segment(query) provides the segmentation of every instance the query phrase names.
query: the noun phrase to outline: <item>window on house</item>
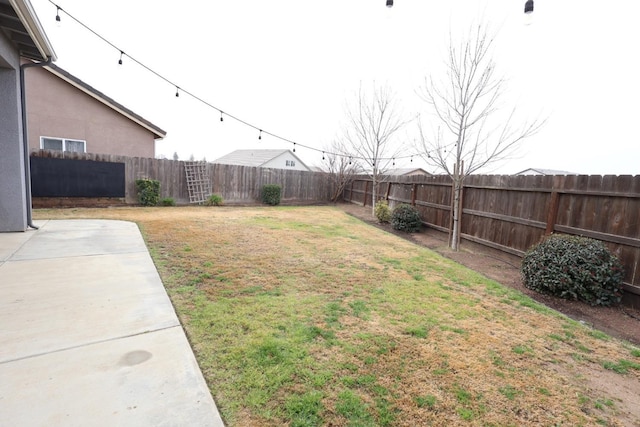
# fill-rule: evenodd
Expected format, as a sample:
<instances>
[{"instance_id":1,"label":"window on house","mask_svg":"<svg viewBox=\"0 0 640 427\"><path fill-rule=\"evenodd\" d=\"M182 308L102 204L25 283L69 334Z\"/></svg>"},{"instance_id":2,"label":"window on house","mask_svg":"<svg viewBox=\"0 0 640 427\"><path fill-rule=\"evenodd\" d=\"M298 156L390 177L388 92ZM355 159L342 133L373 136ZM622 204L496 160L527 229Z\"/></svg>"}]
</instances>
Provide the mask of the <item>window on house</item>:
<instances>
[{"instance_id":1,"label":"window on house","mask_svg":"<svg viewBox=\"0 0 640 427\"><path fill-rule=\"evenodd\" d=\"M295 161L290 160L286 160L286 166L295 167Z\"/></svg>"},{"instance_id":2,"label":"window on house","mask_svg":"<svg viewBox=\"0 0 640 427\"><path fill-rule=\"evenodd\" d=\"M41 137L41 148L47 150L51 150L73 152L83 153L86 152L86 141L60 138Z\"/></svg>"}]
</instances>

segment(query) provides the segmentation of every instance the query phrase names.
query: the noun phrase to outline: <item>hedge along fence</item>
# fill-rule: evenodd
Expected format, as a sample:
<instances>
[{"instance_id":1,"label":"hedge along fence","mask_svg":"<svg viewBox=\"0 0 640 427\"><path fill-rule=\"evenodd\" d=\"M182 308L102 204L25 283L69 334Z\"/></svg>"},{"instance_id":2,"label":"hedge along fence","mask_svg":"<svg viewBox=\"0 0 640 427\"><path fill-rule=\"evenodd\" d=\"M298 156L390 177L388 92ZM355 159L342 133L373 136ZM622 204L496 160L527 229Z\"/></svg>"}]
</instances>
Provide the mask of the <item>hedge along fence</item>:
<instances>
[{"instance_id":1,"label":"hedge along fence","mask_svg":"<svg viewBox=\"0 0 640 427\"><path fill-rule=\"evenodd\" d=\"M460 222L460 236L464 239L522 257L527 250L544 236L554 232L589 237L603 241L621 260L625 268L624 289L637 297L625 296L625 302L640 307L640 176L587 176L581 175L525 176L473 175L466 178L462 194L462 216ZM451 230L452 182L448 176L391 177L385 182L380 183L377 194L388 201L391 208L400 203L410 203L418 209L424 224L444 232ZM371 206L372 201L371 180L360 176L345 189L343 200Z\"/></svg>"},{"instance_id":2,"label":"hedge along fence","mask_svg":"<svg viewBox=\"0 0 640 427\"><path fill-rule=\"evenodd\" d=\"M226 204L248 204L261 203L261 190L264 184L276 184L281 186L281 199L283 204L303 204L326 203L331 199L332 187L327 174L320 172L309 172L207 163L206 169L212 184L212 193L221 195ZM114 201L114 204L138 204L138 197L135 183L137 179L147 178L160 181L160 199L173 198L177 204L189 204L189 198L183 161L131 157L85 153L76 153L42 150L32 150L31 157L61 158L85 161L123 163L125 168L125 197ZM105 205L104 200L96 201L96 205ZM34 198L34 207L41 201ZM49 203L53 205L64 206L60 203ZM66 205L72 204L74 200L69 200ZM92 205L90 199L85 205Z\"/></svg>"}]
</instances>

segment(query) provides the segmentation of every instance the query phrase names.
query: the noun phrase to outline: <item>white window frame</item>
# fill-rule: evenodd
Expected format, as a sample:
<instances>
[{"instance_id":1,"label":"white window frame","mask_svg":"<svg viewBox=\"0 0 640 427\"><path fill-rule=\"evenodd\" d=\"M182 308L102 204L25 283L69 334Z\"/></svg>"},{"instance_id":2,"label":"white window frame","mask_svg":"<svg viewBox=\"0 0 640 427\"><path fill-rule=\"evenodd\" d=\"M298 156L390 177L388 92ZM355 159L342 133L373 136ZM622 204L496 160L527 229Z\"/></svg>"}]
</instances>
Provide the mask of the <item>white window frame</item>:
<instances>
[{"instance_id":1,"label":"white window frame","mask_svg":"<svg viewBox=\"0 0 640 427\"><path fill-rule=\"evenodd\" d=\"M82 140L69 138L51 137L45 136L41 136L40 139L40 148L44 150L44 141L45 139L61 141L62 143L62 151L64 152L68 152L67 147L67 143L70 142L82 143L83 145L83 153L86 153L86 140Z\"/></svg>"}]
</instances>

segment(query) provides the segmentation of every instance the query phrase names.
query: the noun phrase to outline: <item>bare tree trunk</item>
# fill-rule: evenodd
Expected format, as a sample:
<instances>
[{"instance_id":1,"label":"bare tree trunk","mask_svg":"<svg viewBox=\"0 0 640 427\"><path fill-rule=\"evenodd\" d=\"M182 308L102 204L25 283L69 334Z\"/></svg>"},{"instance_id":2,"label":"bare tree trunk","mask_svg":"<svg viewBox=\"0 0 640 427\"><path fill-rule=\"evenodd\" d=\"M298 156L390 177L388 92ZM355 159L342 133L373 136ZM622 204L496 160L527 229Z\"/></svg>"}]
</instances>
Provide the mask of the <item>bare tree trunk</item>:
<instances>
[{"instance_id":1,"label":"bare tree trunk","mask_svg":"<svg viewBox=\"0 0 640 427\"><path fill-rule=\"evenodd\" d=\"M375 216L375 206L377 202L377 196L376 198L377 192L377 178L375 174L374 174L372 178L372 187L373 185L372 192L372 216Z\"/></svg>"},{"instance_id":2,"label":"bare tree trunk","mask_svg":"<svg viewBox=\"0 0 640 427\"><path fill-rule=\"evenodd\" d=\"M452 213L453 217L451 239L449 246L455 251L459 251L459 229L460 231L459 223L461 214L460 209L460 201L462 185L462 181L464 176L463 171L463 164L455 164L452 179L453 177L453 198L454 200Z\"/></svg>"},{"instance_id":3,"label":"bare tree trunk","mask_svg":"<svg viewBox=\"0 0 640 427\"><path fill-rule=\"evenodd\" d=\"M452 236L451 241L449 246L455 251L458 251L458 236L459 206L459 186L456 184L454 184L454 194L453 215Z\"/></svg>"}]
</instances>

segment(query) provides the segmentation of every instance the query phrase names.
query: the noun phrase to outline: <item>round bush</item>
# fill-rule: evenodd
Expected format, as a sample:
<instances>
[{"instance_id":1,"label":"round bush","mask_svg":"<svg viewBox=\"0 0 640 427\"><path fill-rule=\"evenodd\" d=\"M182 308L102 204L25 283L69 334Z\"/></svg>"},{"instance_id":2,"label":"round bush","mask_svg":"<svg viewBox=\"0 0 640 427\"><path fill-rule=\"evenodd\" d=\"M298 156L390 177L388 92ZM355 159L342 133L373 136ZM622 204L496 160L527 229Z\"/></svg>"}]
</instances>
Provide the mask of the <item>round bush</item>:
<instances>
[{"instance_id":1,"label":"round bush","mask_svg":"<svg viewBox=\"0 0 640 427\"><path fill-rule=\"evenodd\" d=\"M391 211L388 205L388 202L384 200L381 200L376 203L375 208L375 215L380 223L389 223L391 220Z\"/></svg>"},{"instance_id":2,"label":"round bush","mask_svg":"<svg viewBox=\"0 0 640 427\"><path fill-rule=\"evenodd\" d=\"M224 202L222 196L221 196L217 194L211 194L205 202L205 205L210 206L222 206Z\"/></svg>"},{"instance_id":3,"label":"round bush","mask_svg":"<svg viewBox=\"0 0 640 427\"><path fill-rule=\"evenodd\" d=\"M267 184L262 187L262 199L263 203L274 206L280 204L281 192L281 186L274 184Z\"/></svg>"},{"instance_id":4,"label":"round bush","mask_svg":"<svg viewBox=\"0 0 640 427\"><path fill-rule=\"evenodd\" d=\"M393 209L391 223L394 229L407 232L416 232L420 230L422 223L417 209L413 206L406 204L400 204Z\"/></svg>"},{"instance_id":5,"label":"round bush","mask_svg":"<svg viewBox=\"0 0 640 427\"><path fill-rule=\"evenodd\" d=\"M556 296L567 299L581 300L592 305L608 306L620 302L622 295L622 283L624 275L622 264L615 255L611 253L601 241L583 237L564 235L551 235L529 250L523 258L521 271L525 287L539 292Z\"/></svg>"}]
</instances>

